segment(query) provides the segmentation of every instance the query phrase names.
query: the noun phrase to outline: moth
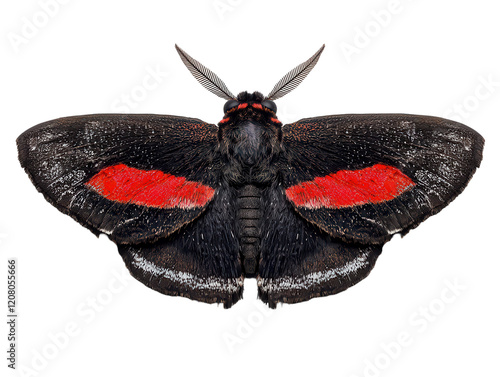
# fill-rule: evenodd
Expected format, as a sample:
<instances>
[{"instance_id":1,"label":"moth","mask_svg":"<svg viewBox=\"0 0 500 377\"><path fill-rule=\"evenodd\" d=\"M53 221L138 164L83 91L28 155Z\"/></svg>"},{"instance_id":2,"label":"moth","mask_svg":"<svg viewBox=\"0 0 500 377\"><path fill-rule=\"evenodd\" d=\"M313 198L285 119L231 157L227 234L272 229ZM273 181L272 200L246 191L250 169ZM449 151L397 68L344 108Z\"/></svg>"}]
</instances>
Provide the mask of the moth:
<instances>
[{"instance_id":1,"label":"moth","mask_svg":"<svg viewBox=\"0 0 500 377\"><path fill-rule=\"evenodd\" d=\"M296 88L319 61L324 45L309 59L286 74L265 98L260 92L241 92L235 97L220 78L176 45L180 57L191 73L205 88L225 100L224 115L217 125L181 116L138 114L102 114L65 117L40 124L24 132L17 139L20 162L35 186L51 204L96 234L104 233L117 244L119 252L132 275L145 285L166 295L181 296L208 303L221 303L228 309L242 297L244 278L256 278L259 298L273 308L279 303L295 303L338 293L357 283L368 275L386 243L395 234L405 234L445 207L465 188L481 161L484 140L478 133L463 124L436 117L401 114L356 114L313 117L283 125L278 118L275 101Z\"/></svg>"}]
</instances>

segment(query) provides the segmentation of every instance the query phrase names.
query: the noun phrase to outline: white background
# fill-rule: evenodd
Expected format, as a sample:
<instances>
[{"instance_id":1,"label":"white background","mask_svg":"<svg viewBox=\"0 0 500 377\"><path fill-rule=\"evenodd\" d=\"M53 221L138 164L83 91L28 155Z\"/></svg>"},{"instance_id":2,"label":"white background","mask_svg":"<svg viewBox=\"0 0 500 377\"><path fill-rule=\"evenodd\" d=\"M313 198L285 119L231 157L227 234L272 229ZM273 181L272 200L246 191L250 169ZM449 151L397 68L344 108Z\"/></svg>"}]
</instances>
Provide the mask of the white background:
<instances>
[{"instance_id":1,"label":"white background","mask_svg":"<svg viewBox=\"0 0 500 377\"><path fill-rule=\"evenodd\" d=\"M44 1L2 2L0 16L2 32L1 93L2 110L0 223L1 247L0 275L2 313L6 311L5 283L8 258L17 257L19 267L18 312L18 366L26 367L24 375L59 376L212 375L216 376L303 375L340 376L458 376L498 375L499 327L498 179L500 114L500 90L499 7L491 0L461 1L401 0L392 6L389 1L265 1L261 0L183 1L71 1L47 8ZM399 112L452 117L481 132L486 140L483 164L463 194L438 215L430 218L403 239L397 236L386 247L369 277L344 293L270 311L256 299L255 279L245 282L245 298L230 310L185 299L163 296L130 278L114 244L104 237L98 238L44 201L18 164L14 138L31 126L62 116L116 111L184 115L216 123L221 119L224 101L206 91L190 75L174 50L174 42L217 73L233 92L259 90L266 94L287 71L308 58L325 42L327 47L316 68L298 89L277 102L281 119L287 123L304 117L345 113ZM7 325L0 328L0 375L6 371ZM160 73L149 89L139 88L153 69ZM135 94L134 106L123 107L122 96ZM468 113L460 115L452 109L463 105ZM396 346L403 332L408 339ZM447 286L458 285L453 292Z\"/></svg>"}]
</instances>

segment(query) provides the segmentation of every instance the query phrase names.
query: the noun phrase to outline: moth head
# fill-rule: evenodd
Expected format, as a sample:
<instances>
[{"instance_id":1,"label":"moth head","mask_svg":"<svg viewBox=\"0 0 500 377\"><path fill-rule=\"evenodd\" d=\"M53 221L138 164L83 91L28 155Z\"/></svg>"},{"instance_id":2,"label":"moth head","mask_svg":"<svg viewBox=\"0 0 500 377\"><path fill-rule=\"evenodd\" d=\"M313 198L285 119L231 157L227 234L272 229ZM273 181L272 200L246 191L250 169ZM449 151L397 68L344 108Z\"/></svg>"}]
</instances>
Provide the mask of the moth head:
<instances>
[{"instance_id":1,"label":"moth head","mask_svg":"<svg viewBox=\"0 0 500 377\"><path fill-rule=\"evenodd\" d=\"M218 96L227 100L224 106L224 112L226 115L230 112L247 108L250 104L255 110L261 108L272 113L276 116L277 107L274 100L282 97L290 92L298 86L315 66L320 56L324 49L324 45L310 58L290 71L277 83L269 94L265 97L259 92L242 92L236 97L232 94L222 80L216 74L193 58L176 45L176 48L183 62L192 74L205 88Z\"/></svg>"},{"instance_id":2,"label":"moth head","mask_svg":"<svg viewBox=\"0 0 500 377\"><path fill-rule=\"evenodd\" d=\"M270 126L281 127L281 122L278 120L276 115L277 107L274 101L266 99L262 93L256 91L252 93L244 91L238 94L237 99L229 99L224 106L224 118L219 122L219 126L231 126L248 119L252 119L264 125Z\"/></svg>"},{"instance_id":3,"label":"moth head","mask_svg":"<svg viewBox=\"0 0 500 377\"><path fill-rule=\"evenodd\" d=\"M256 104L255 108L259 108L261 106L257 106L260 104L264 110L271 112L275 115L277 111L277 107L275 102L271 100L265 98L262 93L256 91L251 93L245 91L239 94L236 100L231 99L226 102L224 106L224 112L225 114L230 110L235 108L243 103L248 103L251 105Z\"/></svg>"},{"instance_id":4,"label":"moth head","mask_svg":"<svg viewBox=\"0 0 500 377\"><path fill-rule=\"evenodd\" d=\"M256 104L255 108L260 107L259 104L263 107L276 114L276 106L274 102L269 100L264 100L264 97L262 93L255 91L257 92L250 93L245 91L238 94L237 99L229 99L225 104L223 110L225 114L236 110L240 105L244 104L245 109L249 105L251 106Z\"/></svg>"}]
</instances>

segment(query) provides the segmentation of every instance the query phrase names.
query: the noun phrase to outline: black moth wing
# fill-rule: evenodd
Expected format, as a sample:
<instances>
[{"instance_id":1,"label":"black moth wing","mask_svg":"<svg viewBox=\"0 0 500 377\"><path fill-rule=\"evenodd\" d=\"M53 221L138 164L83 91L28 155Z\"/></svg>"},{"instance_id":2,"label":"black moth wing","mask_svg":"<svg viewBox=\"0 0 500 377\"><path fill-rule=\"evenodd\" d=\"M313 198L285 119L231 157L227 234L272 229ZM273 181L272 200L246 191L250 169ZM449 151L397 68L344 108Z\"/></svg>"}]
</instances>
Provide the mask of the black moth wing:
<instances>
[{"instance_id":1,"label":"black moth wing","mask_svg":"<svg viewBox=\"0 0 500 377\"><path fill-rule=\"evenodd\" d=\"M233 208L230 203L234 201L232 190L219 182L220 162L217 156L217 126L195 119L173 116L149 115L122 115L100 114L63 118L41 124L22 134L18 139L19 159L36 187L50 203L95 233L105 233L115 242L124 261L133 276L147 286L164 294L185 297L209 303L222 303L228 308L240 299L242 294L242 274L237 241L226 219L234 217ZM119 164L142 171L158 171L201 184L214 190L212 196L202 205L186 208L160 208L108 199L88 187L89 180L104 169ZM139 185L139 191L148 187Z\"/></svg>"},{"instance_id":2,"label":"black moth wing","mask_svg":"<svg viewBox=\"0 0 500 377\"><path fill-rule=\"evenodd\" d=\"M312 298L336 294L359 282L369 274L382 250L382 244L370 245L355 243L346 243L339 239L335 239L310 222L306 221L293 209L292 205L287 199L282 189L277 184L263 192L264 213L262 228L264 230L261 239L261 256L259 264L258 285L258 294L260 299L272 308L276 307L278 303L294 303L306 301Z\"/></svg>"},{"instance_id":3,"label":"black moth wing","mask_svg":"<svg viewBox=\"0 0 500 377\"><path fill-rule=\"evenodd\" d=\"M214 157L217 146L217 126L194 119L176 116L146 115L97 114L62 118L40 124L21 134L17 140L20 161L34 184L47 200L65 214L69 215L96 234L105 233L116 243L129 244L153 241L171 234L200 215L207 205L189 209L173 208L158 208L109 200L90 189L86 183L104 168L119 164L125 164L132 168L144 170L157 170L203 184L216 189L218 182L217 173L217 161Z\"/></svg>"},{"instance_id":4,"label":"black moth wing","mask_svg":"<svg viewBox=\"0 0 500 377\"><path fill-rule=\"evenodd\" d=\"M415 183L414 187L391 200L341 208L305 208L294 205L295 210L306 220L316 225L331 236L345 241L365 244L384 243L396 233L406 233L430 216L438 212L452 201L465 188L481 161L484 141L480 134L465 125L449 120L436 117L401 114L353 114L308 118L283 126L283 145L284 151L281 170L283 189L343 170L359 170L378 164L384 164L398 169Z\"/></svg>"},{"instance_id":5,"label":"black moth wing","mask_svg":"<svg viewBox=\"0 0 500 377\"><path fill-rule=\"evenodd\" d=\"M281 180L263 193L264 204L263 229L258 279L259 297L273 308L280 302L291 303L305 301L315 297L336 294L359 282L369 274L382 250L382 246L397 232L405 233L447 205L464 189L481 160L484 140L478 133L461 124L440 118L399 114L381 115L344 115L309 118L283 126L283 151L280 169ZM371 167L377 164L384 164L398 169L415 183L411 189L390 200L335 208L328 207L310 208L300 205L287 195L287 190L303 183L341 171L356 171Z\"/></svg>"},{"instance_id":6,"label":"black moth wing","mask_svg":"<svg viewBox=\"0 0 500 377\"><path fill-rule=\"evenodd\" d=\"M147 286L164 294L184 297L208 303L221 303L228 309L242 297L243 289L243 279L238 244L235 233L227 220L235 216L234 210L235 194L233 190L225 184L221 184L208 208L195 220L169 236L153 243L118 245L119 251L132 275Z\"/></svg>"}]
</instances>

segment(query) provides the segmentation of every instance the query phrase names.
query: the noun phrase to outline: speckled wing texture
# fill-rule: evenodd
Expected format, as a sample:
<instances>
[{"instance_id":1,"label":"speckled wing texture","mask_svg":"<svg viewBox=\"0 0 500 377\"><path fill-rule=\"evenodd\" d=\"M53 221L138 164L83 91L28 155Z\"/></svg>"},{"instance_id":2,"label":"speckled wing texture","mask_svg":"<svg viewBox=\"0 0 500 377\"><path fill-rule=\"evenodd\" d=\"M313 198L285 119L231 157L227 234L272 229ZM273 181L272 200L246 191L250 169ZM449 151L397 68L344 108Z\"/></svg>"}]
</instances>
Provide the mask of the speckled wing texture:
<instances>
[{"instance_id":1,"label":"speckled wing texture","mask_svg":"<svg viewBox=\"0 0 500 377\"><path fill-rule=\"evenodd\" d=\"M481 161L484 140L479 134L467 126L441 118L400 114L339 115L304 119L283 127L283 141L287 162L284 171L283 186L285 190L303 181L308 181L340 171L357 171L381 164L398 170L416 184L391 200L337 208L309 208L294 205L296 211L304 218L313 223L332 236L346 241L372 244L386 242L396 233L406 233L428 217L438 212L454 199L466 186Z\"/></svg>"},{"instance_id":2,"label":"speckled wing texture","mask_svg":"<svg viewBox=\"0 0 500 377\"><path fill-rule=\"evenodd\" d=\"M210 254L206 248L207 242L213 242L214 233L209 237L211 226L204 215L208 207L215 207L210 216L221 216L221 202L227 195L219 189L220 162L215 154L217 147L217 126L195 119L176 116L97 114L62 118L43 123L24 132L17 140L20 161L34 184L50 203L96 234L104 233L119 246L119 250L134 277L155 290L171 295L180 295L207 302L220 302L229 307L241 296L241 270L238 252L227 246L224 254L219 248ZM197 218L209 227L196 232L189 225ZM230 231L220 226L218 238L231 237ZM170 200L169 195L175 195L175 200ZM195 197L190 203L184 200Z\"/></svg>"},{"instance_id":3,"label":"speckled wing texture","mask_svg":"<svg viewBox=\"0 0 500 377\"><path fill-rule=\"evenodd\" d=\"M282 224L281 229L287 229L287 233L268 236L278 238L279 242L267 242L259 268L259 296L272 306L279 302L296 302L339 292L355 284L368 274L381 251L382 245L397 233L405 234L430 216L437 213L462 192L481 162L484 139L477 133L465 125L441 118L401 114L368 114L364 115L338 115L304 119L283 127L283 156L280 169L282 181L271 202L278 203L282 212L267 214ZM288 251L283 245L294 245Z\"/></svg>"},{"instance_id":4,"label":"speckled wing texture","mask_svg":"<svg viewBox=\"0 0 500 377\"><path fill-rule=\"evenodd\" d=\"M217 184L216 177L212 172L218 161L213 161L213 154L217 144L217 127L195 119L171 116L97 114L62 118L40 124L21 134L18 139L19 159L37 189L43 193L46 199L64 213L69 215L96 234L105 233L112 240L118 243L131 244L153 241L171 234L200 215L207 205L188 208L173 207L163 208L136 204L132 201L110 200L88 185L94 180L112 167L123 166L140 171L156 171L166 173L214 188Z\"/></svg>"}]
</instances>

